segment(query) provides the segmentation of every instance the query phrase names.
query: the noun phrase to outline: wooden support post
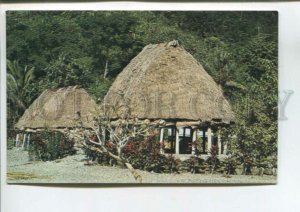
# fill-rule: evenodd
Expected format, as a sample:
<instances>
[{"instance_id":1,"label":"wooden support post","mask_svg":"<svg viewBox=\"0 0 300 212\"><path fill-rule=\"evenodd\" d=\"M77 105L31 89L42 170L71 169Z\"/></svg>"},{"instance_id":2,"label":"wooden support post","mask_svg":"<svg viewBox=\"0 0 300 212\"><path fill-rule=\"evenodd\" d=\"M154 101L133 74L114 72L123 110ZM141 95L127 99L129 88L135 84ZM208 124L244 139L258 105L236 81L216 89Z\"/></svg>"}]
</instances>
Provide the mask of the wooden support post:
<instances>
[{"instance_id":1,"label":"wooden support post","mask_svg":"<svg viewBox=\"0 0 300 212\"><path fill-rule=\"evenodd\" d=\"M104 79L108 78L107 77L108 71L108 60L106 60L104 74Z\"/></svg>"},{"instance_id":2,"label":"wooden support post","mask_svg":"<svg viewBox=\"0 0 300 212\"><path fill-rule=\"evenodd\" d=\"M27 143L27 149L29 149L30 143L30 134L28 134Z\"/></svg>"},{"instance_id":3,"label":"wooden support post","mask_svg":"<svg viewBox=\"0 0 300 212\"><path fill-rule=\"evenodd\" d=\"M197 128L196 128L194 129L193 130L193 134L192 143L193 141L192 146L192 155L195 155L196 151L197 139Z\"/></svg>"},{"instance_id":4,"label":"wooden support post","mask_svg":"<svg viewBox=\"0 0 300 212\"><path fill-rule=\"evenodd\" d=\"M218 150L218 154L221 155L222 153L222 147L221 138L221 134L220 129L217 134L217 140Z\"/></svg>"},{"instance_id":5,"label":"wooden support post","mask_svg":"<svg viewBox=\"0 0 300 212\"><path fill-rule=\"evenodd\" d=\"M174 141L174 137L176 140L176 127L172 127L172 129L170 130L172 130L171 134L172 138L171 145L171 150L172 152L174 150L175 152L174 148L175 150L175 146L173 145L175 145Z\"/></svg>"},{"instance_id":6,"label":"wooden support post","mask_svg":"<svg viewBox=\"0 0 300 212\"><path fill-rule=\"evenodd\" d=\"M160 131L160 153L163 154L164 154L163 144L164 134L164 128L161 128Z\"/></svg>"},{"instance_id":7,"label":"wooden support post","mask_svg":"<svg viewBox=\"0 0 300 212\"><path fill-rule=\"evenodd\" d=\"M20 135L19 133L16 135L16 139L15 146L18 147L20 142Z\"/></svg>"},{"instance_id":8,"label":"wooden support post","mask_svg":"<svg viewBox=\"0 0 300 212\"><path fill-rule=\"evenodd\" d=\"M205 154L206 150L206 134L204 128L202 132L203 132L203 154Z\"/></svg>"},{"instance_id":9,"label":"wooden support post","mask_svg":"<svg viewBox=\"0 0 300 212\"><path fill-rule=\"evenodd\" d=\"M25 146L26 140L26 133L23 134L23 139L22 148L26 147Z\"/></svg>"},{"instance_id":10,"label":"wooden support post","mask_svg":"<svg viewBox=\"0 0 300 212\"><path fill-rule=\"evenodd\" d=\"M223 143L223 154L226 155L227 153L227 142L225 143Z\"/></svg>"},{"instance_id":11,"label":"wooden support post","mask_svg":"<svg viewBox=\"0 0 300 212\"><path fill-rule=\"evenodd\" d=\"M207 134L208 148L208 154L211 150L212 144L212 132L211 128L208 128L207 130Z\"/></svg>"},{"instance_id":12,"label":"wooden support post","mask_svg":"<svg viewBox=\"0 0 300 212\"><path fill-rule=\"evenodd\" d=\"M175 149L175 153L178 154L179 154L179 128L176 128L176 138Z\"/></svg>"}]
</instances>

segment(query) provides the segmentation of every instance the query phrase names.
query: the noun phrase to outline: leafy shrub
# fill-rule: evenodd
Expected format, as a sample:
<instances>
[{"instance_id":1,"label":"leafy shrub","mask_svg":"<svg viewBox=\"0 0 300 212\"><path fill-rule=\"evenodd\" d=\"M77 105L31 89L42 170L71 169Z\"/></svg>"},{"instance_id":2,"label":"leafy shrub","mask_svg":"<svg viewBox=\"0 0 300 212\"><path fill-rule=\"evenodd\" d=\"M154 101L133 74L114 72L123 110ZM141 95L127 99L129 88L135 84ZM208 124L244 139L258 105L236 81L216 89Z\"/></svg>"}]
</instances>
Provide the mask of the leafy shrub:
<instances>
[{"instance_id":1,"label":"leafy shrub","mask_svg":"<svg viewBox=\"0 0 300 212\"><path fill-rule=\"evenodd\" d=\"M228 175L232 175L236 174L236 159L233 157L230 157L226 158L224 162L225 162L225 173Z\"/></svg>"},{"instance_id":2,"label":"leafy shrub","mask_svg":"<svg viewBox=\"0 0 300 212\"><path fill-rule=\"evenodd\" d=\"M124 151L124 155L132 165L134 168L151 172L160 173L167 172L169 173L178 172L178 165L179 161L175 159L173 155L169 155L167 156L160 153L160 143L155 141L155 135L148 137L142 141L136 140L130 141L126 147Z\"/></svg>"},{"instance_id":3,"label":"leafy shrub","mask_svg":"<svg viewBox=\"0 0 300 212\"><path fill-rule=\"evenodd\" d=\"M244 163L243 164L243 173L241 173L247 175L252 174L252 173L251 169L253 165L253 161L250 159L245 159Z\"/></svg>"},{"instance_id":4,"label":"leafy shrub","mask_svg":"<svg viewBox=\"0 0 300 212\"><path fill-rule=\"evenodd\" d=\"M65 156L75 154L76 151L73 149L74 143L73 139L72 141L62 133L58 132L44 131L37 133L33 133L31 137L31 144L29 148L29 159L32 160L40 160L47 161L65 157Z\"/></svg>"},{"instance_id":5,"label":"leafy shrub","mask_svg":"<svg viewBox=\"0 0 300 212\"><path fill-rule=\"evenodd\" d=\"M277 156L273 156L271 157L272 156L262 159L256 161L256 165L257 167L270 168L277 168Z\"/></svg>"},{"instance_id":6,"label":"leafy shrub","mask_svg":"<svg viewBox=\"0 0 300 212\"><path fill-rule=\"evenodd\" d=\"M251 171L252 167L256 164L254 164L252 156L249 155L245 153L237 153L236 156L237 164L238 162L241 166L242 164L242 173L240 174L244 174L247 175L252 174L252 169Z\"/></svg>"},{"instance_id":7,"label":"leafy shrub","mask_svg":"<svg viewBox=\"0 0 300 212\"><path fill-rule=\"evenodd\" d=\"M206 162L209 164L210 172L212 174L213 174L215 170L219 167L220 161L217 156L218 152L218 146L216 145L212 145L211 149L210 150L210 155Z\"/></svg>"},{"instance_id":8,"label":"leafy shrub","mask_svg":"<svg viewBox=\"0 0 300 212\"><path fill-rule=\"evenodd\" d=\"M117 161L109 156L108 154L103 152L97 151L97 148L95 144L89 143L88 142L88 147L84 146L84 152L88 159L88 160L92 161L96 161L98 164L105 165L109 165L113 166L117 164ZM116 154L117 150L116 149L112 144L108 142L106 145L106 147L111 153ZM98 140L95 136L92 136L89 138L95 142L98 142Z\"/></svg>"},{"instance_id":9,"label":"leafy shrub","mask_svg":"<svg viewBox=\"0 0 300 212\"><path fill-rule=\"evenodd\" d=\"M169 173L178 172L178 168L179 160L176 160L173 155L164 155L160 154L160 143L155 141L155 135L148 137L145 139L138 138L134 140L129 141L125 148L124 148L122 153L124 158L126 158L133 168L157 173L161 173L165 172ZM98 149L93 147L97 147L93 144L89 144L89 147L85 149L85 153L90 160L96 161L100 164L105 165L113 165L117 164L117 161L113 159L106 153L101 152L96 150ZM109 141L106 145L106 148L112 153L117 155L117 151L115 147Z\"/></svg>"},{"instance_id":10,"label":"leafy shrub","mask_svg":"<svg viewBox=\"0 0 300 212\"><path fill-rule=\"evenodd\" d=\"M7 138L7 150L8 150L12 149L15 145L15 140L12 138Z\"/></svg>"},{"instance_id":11,"label":"leafy shrub","mask_svg":"<svg viewBox=\"0 0 300 212\"><path fill-rule=\"evenodd\" d=\"M7 130L7 150L12 149L15 145L15 140L17 132L14 130Z\"/></svg>"},{"instance_id":12,"label":"leafy shrub","mask_svg":"<svg viewBox=\"0 0 300 212\"><path fill-rule=\"evenodd\" d=\"M205 161L201 158L193 156L192 155L189 159L185 160L180 163L180 171L185 172L190 172L194 174L197 173L201 173L201 168L204 162Z\"/></svg>"}]
</instances>

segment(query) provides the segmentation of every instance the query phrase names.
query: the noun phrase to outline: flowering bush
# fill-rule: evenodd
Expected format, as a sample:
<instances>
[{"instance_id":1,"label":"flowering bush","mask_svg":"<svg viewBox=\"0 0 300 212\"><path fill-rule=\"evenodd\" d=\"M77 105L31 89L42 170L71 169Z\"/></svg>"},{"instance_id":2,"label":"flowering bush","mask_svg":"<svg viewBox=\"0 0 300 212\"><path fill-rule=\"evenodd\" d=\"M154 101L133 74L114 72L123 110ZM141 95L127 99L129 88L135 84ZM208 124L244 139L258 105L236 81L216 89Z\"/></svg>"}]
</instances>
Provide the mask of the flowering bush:
<instances>
[{"instance_id":1,"label":"flowering bush","mask_svg":"<svg viewBox=\"0 0 300 212\"><path fill-rule=\"evenodd\" d=\"M31 134L31 144L28 152L30 161L31 160L40 160L47 161L65 157L65 156L74 154L77 152L73 149L74 143L74 141L70 139L63 134L59 132L45 131L41 132Z\"/></svg>"},{"instance_id":2,"label":"flowering bush","mask_svg":"<svg viewBox=\"0 0 300 212\"><path fill-rule=\"evenodd\" d=\"M126 147L124 153L125 158L127 158L134 168L151 172L160 173L165 172L172 173L178 171L178 161L171 155L166 156L160 153L160 147L161 147L160 143L155 141L155 136L150 136L145 139L141 141L135 140L129 142Z\"/></svg>"},{"instance_id":3,"label":"flowering bush","mask_svg":"<svg viewBox=\"0 0 300 212\"><path fill-rule=\"evenodd\" d=\"M212 145L211 149L210 150L210 155L206 162L209 164L210 169L210 173L213 174L214 172L218 167L220 163L219 159L217 158L218 150L218 146L216 145Z\"/></svg>"},{"instance_id":4,"label":"flowering bush","mask_svg":"<svg viewBox=\"0 0 300 212\"><path fill-rule=\"evenodd\" d=\"M176 160L173 155L166 155L160 154L160 143L155 141L155 135L151 135L144 139L139 138L141 137L135 139L131 139L124 148L122 153L125 159L127 159L134 169L138 169L157 173L161 173L165 172L169 173L178 172L178 168L179 160ZM85 153L91 160L96 161L100 164L105 165L113 165L117 163L117 162L107 155L107 153L100 152L95 149L90 148L86 148ZM111 152L116 153L117 151L116 147L110 142L106 143L106 148Z\"/></svg>"}]
</instances>

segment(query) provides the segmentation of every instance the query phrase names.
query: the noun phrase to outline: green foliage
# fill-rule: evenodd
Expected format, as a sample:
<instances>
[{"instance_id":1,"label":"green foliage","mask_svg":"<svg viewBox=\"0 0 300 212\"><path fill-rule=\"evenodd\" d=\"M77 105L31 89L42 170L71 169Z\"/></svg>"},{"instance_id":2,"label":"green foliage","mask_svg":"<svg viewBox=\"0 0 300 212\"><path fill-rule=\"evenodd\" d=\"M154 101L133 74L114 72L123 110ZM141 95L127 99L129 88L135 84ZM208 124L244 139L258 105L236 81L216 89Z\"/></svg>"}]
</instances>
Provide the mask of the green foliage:
<instances>
[{"instance_id":1,"label":"green foliage","mask_svg":"<svg viewBox=\"0 0 300 212\"><path fill-rule=\"evenodd\" d=\"M237 163L236 158L231 156L231 157L226 158L224 162L225 164L225 174L228 175L232 175L236 174Z\"/></svg>"},{"instance_id":2,"label":"green foliage","mask_svg":"<svg viewBox=\"0 0 300 212\"><path fill-rule=\"evenodd\" d=\"M214 145L212 145L211 150L210 148L209 153L210 153L208 159L207 158L206 162L209 166L210 172L212 175L215 171L215 170L219 168L220 162L219 158L217 157L218 151L218 146Z\"/></svg>"},{"instance_id":3,"label":"green foliage","mask_svg":"<svg viewBox=\"0 0 300 212\"><path fill-rule=\"evenodd\" d=\"M250 155L255 158L265 157L277 154L277 113L278 91L277 59L277 46L275 42L269 41L265 35L259 36L253 38L249 43L250 46L254 45L256 47L246 51L253 57L248 57L248 62L247 69L249 73L247 87L248 87L247 92L238 94L239 101L236 107L236 111L238 122L235 128L235 132L238 138L238 146L242 151L244 153Z\"/></svg>"},{"instance_id":4,"label":"green foliage","mask_svg":"<svg viewBox=\"0 0 300 212\"><path fill-rule=\"evenodd\" d=\"M26 96L26 90L30 85L31 82L34 78L34 73L33 75L34 68L28 68L26 65L24 68L20 66L19 62L16 60L13 61L7 60L7 93L8 115L8 120L10 120L11 120L15 121L25 110L28 104L29 100L28 101L28 96ZM10 121L9 121L7 126L11 127L10 126L12 122Z\"/></svg>"},{"instance_id":5,"label":"green foliage","mask_svg":"<svg viewBox=\"0 0 300 212\"><path fill-rule=\"evenodd\" d=\"M88 88L88 92L99 102L104 98L112 83L112 81L106 79L100 78L99 79L92 83Z\"/></svg>"},{"instance_id":6,"label":"green foliage","mask_svg":"<svg viewBox=\"0 0 300 212\"><path fill-rule=\"evenodd\" d=\"M89 69L91 63L90 58L86 58L74 59L69 55L67 55L61 54L58 58L58 59L52 62L45 68L46 74L46 82L49 86L54 88L66 86L70 86L79 85L86 86L90 83L92 82L93 75Z\"/></svg>"},{"instance_id":7,"label":"green foliage","mask_svg":"<svg viewBox=\"0 0 300 212\"><path fill-rule=\"evenodd\" d=\"M62 158L68 155L71 155L75 153L75 150L73 149L74 141L69 139L63 134L59 132L44 131L40 133L33 133L31 137L31 144L29 150L29 158L32 160L39 160L48 161L57 159Z\"/></svg>"},{"instance_id":8,"label":"green foliage","mask_svg":"<svg viewBox=\"0 0 300 212\"><path fill-rule=\"evenodd\" d=\"M193 174L197 173L201 173L201 169L204 164L204 160L203 159L199 157L192 156L188 159L180 162L182 163L179 164L179 171L184 172L189 172Z\"/></svg>"},{"instance_id":9,"label":"green foliage","mask_svg":"<svg viewBox=\"0 0 300 212\"><path fill-rule=\"evenodd\" d=\"M158 173L171 173L178 172L179 166L180 161L176 159L171 155L165 156L167 155L160 154L160 144L155 140L155 136L150 136L144 140L138 140L140 139L130 141L126 146L123 151L123 157L134 167L132 168ZM85 153L90 160L98 162L99 164L112 166L117 164L117 161L113 159L106 153L98 151L94 148L93 149L94 144L89 144L90 148L85 148ZM116 149L109 141L106 145L106 148L114 154L118 154Z\"/></svg>"},{"instance_id":10,"label":"green foliage","mask_svg":"<svg viewBox=\"0 0 300 212\"><path fill-rule=\"evenodd\" d=\"M9 150L13 148L14 146L15 148L15 140L12 138L8 138L7 141L7 150Z\"/></svg>"},{"instance_id":11,"label":"green foliage","mask_svg":"<svg viewBox=\"0 0 300 212\"><path fill-rule=\"evenodd\" d=\"M134 168L151 172L160 173L165 172L169 173L178 172L178 165L179 161L175 159L172 155L166 156L160 153L160 143L155 141L154 137L150 137L142 141L133 141L129 143L124 151L125 156Z\"/></svg>"},{"instance_id":12,"label":"green foliage","mask_svg":"<svg viewBox=\"0 0 300 212\"><path fill-rule=\"evenodd\" d=\"M11 148L15 147L16 143L16 140L15 142L17 132L14 130L7 129L7 149L13 149Z\"/></svg>"}]
</instances>

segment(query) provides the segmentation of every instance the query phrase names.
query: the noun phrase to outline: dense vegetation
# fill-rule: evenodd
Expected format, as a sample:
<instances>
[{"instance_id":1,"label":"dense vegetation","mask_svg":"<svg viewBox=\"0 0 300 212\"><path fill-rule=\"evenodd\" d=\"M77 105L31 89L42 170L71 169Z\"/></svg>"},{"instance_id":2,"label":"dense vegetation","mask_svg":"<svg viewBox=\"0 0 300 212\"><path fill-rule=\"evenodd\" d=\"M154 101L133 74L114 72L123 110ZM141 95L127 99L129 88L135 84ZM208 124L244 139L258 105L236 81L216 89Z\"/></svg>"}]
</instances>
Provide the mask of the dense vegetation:
<instances>
[{"instance_id":1,"label":"dense vegetation","mask_svg":"<svg viewBox=\"0 0 300 212\"><path fill-rule=\"evenodd\" d=\"M12 127L15 122L32 102L44 89L79 84L86 88L96 100L103 98L115 78L129 62L146 44L165 42L175 39L201 63L208 73L212 75L216 82L221 85L227 98L231 103L236 114L237 124L225 132L236 136L230 148L236 149L242 154L257 158L272 156L276 156L277 150L277 101L278 89L277 85L278 77L277 68L278 64L277 39L277 12L124 12L108 12L35 11L8 11L7 16L7 83L8 127Z\"/></svg>"},{"instance_id":2,"label":"dense vegetation","mask_svg":"<svg viewBox=\"0 0 300 212\"><path fill-rule=\"evenodd\" d=\"M60 132L54 132L46 130L47 131L32 133L31 136L32 144L30 145L28 150L29 156L29 160L39 160L48 161L57 159L65 157L65 156L75 154L76 152L73 147L74 147L74 140L71 139L67 137L67 136Z\"/></svg>"}]
</instances>

